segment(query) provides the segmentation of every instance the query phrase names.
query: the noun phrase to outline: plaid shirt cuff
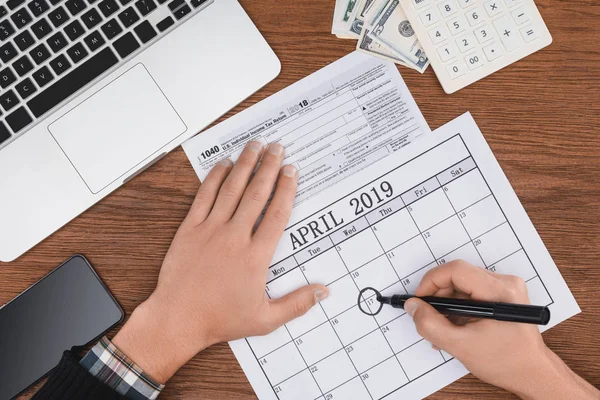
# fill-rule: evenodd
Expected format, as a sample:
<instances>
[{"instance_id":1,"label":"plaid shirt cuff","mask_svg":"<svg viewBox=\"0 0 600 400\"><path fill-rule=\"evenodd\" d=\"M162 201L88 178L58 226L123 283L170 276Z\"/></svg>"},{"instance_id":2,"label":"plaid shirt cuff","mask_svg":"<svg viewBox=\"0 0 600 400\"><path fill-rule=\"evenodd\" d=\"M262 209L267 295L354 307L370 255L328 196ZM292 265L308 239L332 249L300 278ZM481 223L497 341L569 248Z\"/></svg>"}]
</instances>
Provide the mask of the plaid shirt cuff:
<instances>
[{"instance_id":1,"label":"plaid shirt cuff","mask_svg":"<svg viewBox=\"0 0 600 400\"><path fill-rule=\"evenodd\" d=\"M82 359L80 363L89 373L113 389L120 394L134 400L155 400L164 387L149 376L139 367L123 353L117 348L104 336Z\"/></svg>"}]
</instances>

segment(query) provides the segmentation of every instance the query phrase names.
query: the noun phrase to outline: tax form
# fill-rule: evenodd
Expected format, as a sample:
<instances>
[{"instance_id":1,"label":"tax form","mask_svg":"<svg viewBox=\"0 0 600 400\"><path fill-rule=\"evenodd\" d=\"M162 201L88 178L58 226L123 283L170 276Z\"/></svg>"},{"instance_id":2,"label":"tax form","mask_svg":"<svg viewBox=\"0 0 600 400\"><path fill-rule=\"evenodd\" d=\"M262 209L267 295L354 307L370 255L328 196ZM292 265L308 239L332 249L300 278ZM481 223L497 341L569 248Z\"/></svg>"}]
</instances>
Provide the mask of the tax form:
<instances>
[{"instance_id":1,"label":"tax form","mask_svg":"<svg viewBox=\"0 0 600 400\"><path fill-rule=\"evenodd\" d=\"M532 304L550 306L551 320L546 330L581 311L470 114L465 114L411 144L397 149L363 167L347 170L352 179L332 181L322 177L324 187L297 203L267 272L266 295L275 299L309 283L320 283L329 286L330 296L301 317L286 324L269 335L230 342L230 346L260 400L330 400L421 399L465 375L468 371L450 354L435 349L417 333L411 318L402 310L386 307L377 316L368 316L359 311L357 303L359 290L371 286L385 295L414 293L423 275L432 268L459 258L488 270L519 276L525 280ZM370 309L375 303L373 298L364 298L362 306ZM198 154L188 149L192 162L198 162ZM223 143L214 138L205 138L206 143Z\"/></svg>"}]
</instances>

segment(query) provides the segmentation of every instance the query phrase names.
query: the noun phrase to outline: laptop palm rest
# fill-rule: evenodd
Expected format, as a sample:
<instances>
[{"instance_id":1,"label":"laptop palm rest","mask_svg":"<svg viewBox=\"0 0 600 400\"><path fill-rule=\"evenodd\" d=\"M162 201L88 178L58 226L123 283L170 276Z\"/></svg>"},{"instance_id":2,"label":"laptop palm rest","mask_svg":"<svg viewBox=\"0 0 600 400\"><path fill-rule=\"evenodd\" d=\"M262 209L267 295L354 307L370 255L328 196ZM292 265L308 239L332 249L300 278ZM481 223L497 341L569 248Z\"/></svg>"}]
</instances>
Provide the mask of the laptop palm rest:
<instances>
[{"instance_id":1,"label":"laptop palm rest","mask_svg":"<svg viewBox=\"0 0 600 400\"><path fill-rule=\"evenodd\" d=\"M48 128L51 134L92 193L97 193L128 173L133 172L140 167L159 150L188 129L143 64L137 64L54 122Z\"/></svg>"}]
</instances>

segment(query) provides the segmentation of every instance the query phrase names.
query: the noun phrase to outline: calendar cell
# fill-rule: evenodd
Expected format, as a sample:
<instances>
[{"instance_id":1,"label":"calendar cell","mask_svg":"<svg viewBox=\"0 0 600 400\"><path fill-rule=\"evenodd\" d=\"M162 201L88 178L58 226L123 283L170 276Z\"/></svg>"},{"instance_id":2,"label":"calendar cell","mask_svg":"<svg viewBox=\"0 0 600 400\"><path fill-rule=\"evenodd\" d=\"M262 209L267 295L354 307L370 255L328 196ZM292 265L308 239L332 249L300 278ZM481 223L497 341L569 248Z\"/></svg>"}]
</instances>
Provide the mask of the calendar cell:
<instances>
[{"instance_id":1,"label":"calendar cell","mask_svg":"<svg viewBox=\"0 0 600 400\"><path fill-rule=\"evenodd\" d=\"M273 351L292 341L292 339L284 325L270 334L265 336L256 336L247 338L248 341L256 357L260 358Z\"/></svg>"},{"instance_id":2,"label":"calendar cell","mask_svg":"<svg viewBox=\"0 0 600 400\"><path fill-rule=\"evenodd\" d=\"M527 282L528 293L530 300L531 304L536 305L543 306L547 306L551 304L552 300L546 289L542 283L539 277L536 277Z\"/></svg>"},{"instance_id":3,"label":"calendar cell","mask_svg":"<svg viewBox=\"0 0 600 400\"><path fill-rule=\"evenodd\" d=\"M373 317L365 315L359 310L357 306L356 306L332 319L331 323L335 330L343 345L347 346L369 333L379 328L378 327Z\"/></svg>"},{"instance_id":4,"label":"calendar cell","mask_svg":"<svg viewBox=\"0 0 600 400\"><path fill-rule=\"evenodd\" d=\"M440 258L469 242L471 240L457 216L452 216L452 217L444 221L428 230L423 232L423 236L432 252L436 258Z\"/></svg>"},{"instance_id":5,"label":"calendar cell","mask_svg":"<svg viewBox=\"0 0 600 400\"><path fill-rule=\"evenodd\" d=\"M502 274L516 275L527 281L535 277L536 273L529 259L522 249L503 259L492 266L489 269Z\"/></svg>"},{"instance_id":6,"label":"calendar cell","mask_svg":"<svg viewBox=\"0 0 600 400\"><path fill-rule=\"evenodd\" d=\"M381 329L390 345L395 353L398 353L407 348L422 340L422 338L418 333L415 325L412 319L408 314L405 314L384 325Z\"/></svg>"},{"instance_id":7,"label":"calendar cell","mask_svg":"<svg viewBox=\"0 0 600 400\"><path fill-rule=\"evenodd\" d=\"M456 260L462 260L467 262L475 266L481 267L485 267L484 263L472 242L470 242L456 250L448 254L438 261L442 264L450 262Z\"/></svg>"},{"instance_id":8,"label":"calendar cell","mask_svg":"<svg viewBox=\"0 0 600 400\"><path fill-rule=\"evenodd\" d=\"M445 361L440 352L432 348L432 344L425 340L423 340L403 351L397 355L399 361L410 380L413 380L437 367L445 362Z\"/></svg>"},{"instance_id":9,"label":"calendar cell","mask_svg":"<svg viewBox=\"0 0 600 400\"><path fill-rule=\"evenodd\" d=\"M348 382L347 382L328 393L325 394L325 398L328 400L344 400L348 399L359 400L372 400L365 386L360 377L356 377Z\"/></svg>"},{"instance_id":10,"label":"calendar cell","mask_svg":"<svg viewBox=\"0 0 600 400\"><path fill-rule=\"evenodd\" d=\"M309 369L323 393L328 392L348 381L357 375L357 373L345 350L343 349L327 357Z\"/></svg>"},{"instance_id":11,"label":"calendar cell","mask_svg":"<svg viewBox=\"0 0 600 400\"><path fill-rule=\"evenodd\" d=\"M458 214L467 231L471 238L475 238L496 227L506 221L505 217L493 196L490 195L460 212Z\"/></svg>"},{"instance_id":12,"label":"calendar cell","mask_svg":"<svg viewBox=\"0 0 600 400\"><path fill-rule=\"evenodd\" d=\"M341 349L342 346L335 332L330 324L327 322L308 332L295 340L296 345L303 357L307 365L311 366L320 360Z\"/></svg>"},{"instance_id":13,"label":"calendar cell","mask_svg":"<svg viewBox=\"0 0 600 400\"><path fill-rule=\"evenodd\" d=\"M423 237L420 235L387 253L388 257L397 273L401 279L408 276L413 272L435 261L435 259Z\"/></svg>"},{"instance_id":14,"label":"calendar cell","mask_svg":"<svg viewBox=\"0 0 600 400\"><path fill-rule=\"evenodd\" d=\"M405 374L395 356L391 358L376 366L361 375L361 378L374 399L380 399L407 383L409 382ZM389 378L393 376L393 380Z\"/></svg>"},{"instance_id":15,"label":"calendar cell","mask_svg":"<svg viewBox=\"0 0 600 400\"><path fill-rule=\"evenodd\" d=\"M345 276L329 285L330 295L320 303L326 314L330 319L347 310L351 307L356 305L359 291L352 278L348 275Z\"/></svg>"},{"instance_id":16,"label":"calendar cell","mask_svg":"<svg viewBox=\"0 0 600 400\"><path fill-rule=\"evenodd\" d=\"M487 185L478 169L474 169L459 178L451 182L444 186L446 194L457 212L459 212L478 201L491 194L491 193Z\"/></svg>"},{"instance_id":17,"label":"calendar cell","mask_svg":"<svg viewBox=\"0 0 600 400\"><path fill-rule=\"evenodd\" d=\"M313 307L304 315L287 323L286 326L291 334L292 338L296 338L300 336L310 330L326 322L327 318L321 307L317 307Z\"/></svg>"},{"instance_id":18,"label":"calendar cell","mask_svg":"<svg viewBox=\"0 0 600 400\"><path fill-rule=\"evenodd\" d=\"M370 262L364 266L354 271L350 275L354 280L358 288L372 287L379 291L381 291L392 283L393 283L399 280L391 264L386 255L383 255L378 258Z\"/></svg>"},{"instance_id":19,"label":"calendar cell","mask_svg":"<svg viewBox=\"0 0 600 400\"><path fill-rule=\"evenodd\" d=\"M275 385L293 376L307 367L303 360L294 343L290 343L260 359L259 362L270 382Z\"/></svg>"},{"instance_id":20,"label":"calendar cell","mask_svg":"<svg viewBox=\"0 0 600 400\"><path fill-rule=\"evenodd\" d=\"M274 388L279 400L304 400L307 398L314 399L321 395L321 391L317 385L315 380L310 372L306 369L281 383ZM302 391L297 390L298 387L303 387Z\"/></svg>"},{"instance_id":21,"label":"calendar cell","mask_svg":"<svg viewBox=\"0 0 600 400\"><path fill-rule=\"evenodd\" d=\"M306 285L307 282L301 270L296 268L281 276L267 285L267 292L270 298L275 299L280 298L291 292L296 290Z\"/></svg>"},{"instance_id":22,"label":"calendar cell","mask_svg":"<svg viewBox=\"0 0 600 400\"><path fill-rule=\"evenodd\" d=\"M454 357L448 353L443 350L440 351L445 361L448 361L453 359Z\"/></svg>"},{"instance_id":23,"label":"calendar cell","mask_svg":"<svg viewBox=\"0 0 600 400\"><path fill-rule=\"evenodd\" d=\"M401 244L418 235L419 231L407 209L405 208L382 220L373 226L373 230L385 251L388 251Z\"/></svg>"},{"instance_id":24,"label":"calendar cell","mask_svg":"<svg viewBox=\"0 0 600 400\"><path fill-rule=\"evenodd\" d=\"M349 271L352 271L360 267L383 254L383 251L375 235L370 228L339 244L337 248L345 264Z\"/></svg>"},{"instance_id":25,"label":"calendar cell","mask_svg":"<svg viewBox=\"0 0 600 400\"><path fill-rule=\"evenodd\" d=\"M505 223L481 236L473 241L477 249L487 266L492 265L502 259L512 254L521 248L521 247L509 224Z\"/></svg>"},{"instance_id":26,"label":"calendar cell","mask_svg":"<svg viewBox=\"0 0 600 400\"><path fill-rule=\"evenodd\" d=\"M409 210L417 225L422 232L443 221L455 213L443 190L438 189L409 206Z\"/></svg>"},{"instance_id":27,"label":"calendar cell","mask_svg":"<svg viewBox=\"0 0 600 400\"><path fill-rule=\"evenodd\" d=\"M361 373L394 355L382 332L380 330L376 330L347 347L346 349L358 372Z\"/></svg>"},{"instance_id":28,"label":"calendar cell","mask_svg":"<svg viewBox=\"0 0 600 400\"><path fill-rule=\"evenodd\" d=\"M338 253L335 249L330 249L303 264L301 267L307 280L312 284L317 283L328 285L348 273L348 272L343 262Z\"/></svg>"},{"instance_id":29,"label":"calendar cell","mask_svg":"<svg viewBox=\"0 0 600 400\"><path fill-rule=\"evenodd\" d=\"M378 324L382 326L406 313L403 309L398 309L391 307L383 307L380 313L375 317ZM399 282L386 289L381 292L383 296L391 296L397 294L407 294L404 288L400 282Z\"/></svg>"},{"instance_id":30,"label":"calendar cell","mask_svg":"<svg viewBox=\"0 0 600 400\"><path fill-rule=\"evenodd\" d=\"M426 273L430 270L436 267L438 264L434 262L410 275L407 277L402 279L401 281L404 286L406 290L409 294L414 294L419 285L421 280Z\"/></svg>"}]
</instances>

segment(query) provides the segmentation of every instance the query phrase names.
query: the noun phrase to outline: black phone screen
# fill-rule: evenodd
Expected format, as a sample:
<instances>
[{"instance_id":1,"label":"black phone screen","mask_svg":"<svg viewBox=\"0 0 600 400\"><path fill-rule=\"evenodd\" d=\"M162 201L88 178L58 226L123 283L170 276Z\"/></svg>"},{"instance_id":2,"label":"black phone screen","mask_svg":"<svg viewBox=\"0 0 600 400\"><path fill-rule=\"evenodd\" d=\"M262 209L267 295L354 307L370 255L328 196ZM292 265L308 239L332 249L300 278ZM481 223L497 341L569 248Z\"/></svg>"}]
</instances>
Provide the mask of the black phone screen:
<instances>
[{"instance_id":1,"label":"black phone screen","mask_svg":"<svg viewBox=\"0 0 600 400\"><path fill-rule=\"evenodd\" d=\"M123 311L83 256L74 256L55 269L38 282L0 309L0 400L12 398L44 376L58 364L64 351L76 346L84 346L105 332L123 319Z\"/></svg>"}]
</instances>

